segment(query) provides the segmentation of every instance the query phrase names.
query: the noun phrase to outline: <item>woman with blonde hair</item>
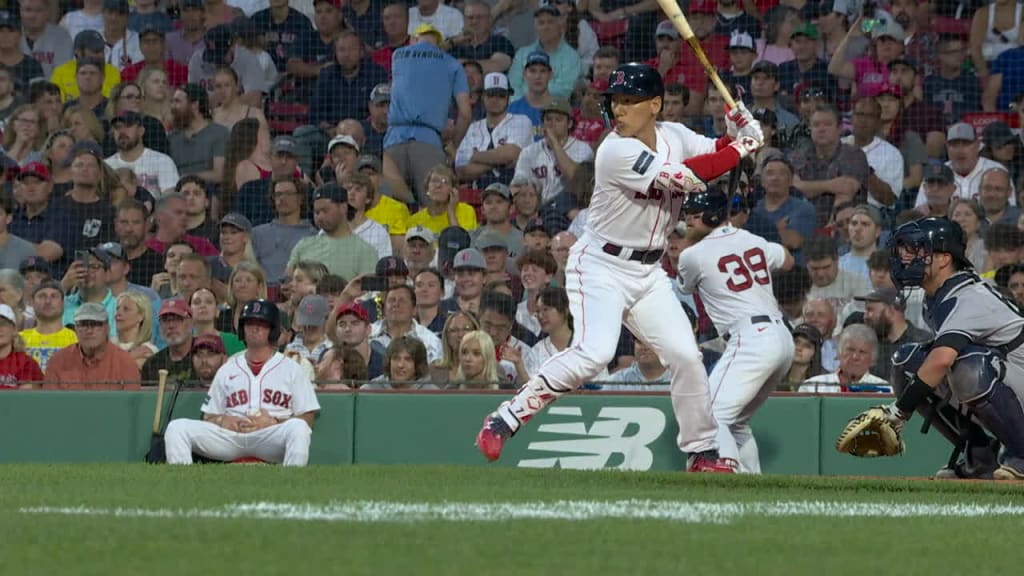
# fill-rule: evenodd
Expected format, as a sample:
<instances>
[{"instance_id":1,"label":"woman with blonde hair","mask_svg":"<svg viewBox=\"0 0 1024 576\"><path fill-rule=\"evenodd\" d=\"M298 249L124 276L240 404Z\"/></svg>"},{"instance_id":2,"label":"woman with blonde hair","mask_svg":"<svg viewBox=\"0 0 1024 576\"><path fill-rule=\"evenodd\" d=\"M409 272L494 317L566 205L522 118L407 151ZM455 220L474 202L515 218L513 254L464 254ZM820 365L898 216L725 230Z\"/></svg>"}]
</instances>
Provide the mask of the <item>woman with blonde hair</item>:
<instances>
[{"instance_id":1,"label":"woman with blonde hair","mask_svg":"<svg viewBox=\"0 0 1024 576\"><path fill-rule=\"evenodd\" d=\"M153 311L152 304L146 296L139 292L133 290L129 290L117 296L115 312L116 337L112 339L113 343L125 351L129 352L140 368L146 360L155 354L158 350L152 341L153 335Z\"/></svg>"},{"instance_id":2,"label":"woman with blonde hair","mask_svg":"<svg viewBox=\"0 0 1024 576\"><path fill-rule=\"evenodd\" d=\"M62 117L62 128L69 131L74 138L76 142L89 141L99 144L104 141L104 131L99 121L93 112L89 109L83 106L75 105L67 108Z\"/></svg>"},{"instance_id":3,"label":"woman with blonde hair","mask_svg":"<svg viewBox=\"0 0 1024 576\"><path fill-rule=\"evenodd\" d=\"M151 116L155 118L166 128L171 127L173 118L170 108L171 95L166 71L156 65L150 65L143 68L138 77L138 83L142 90L142 100L140 112L145 116Z\"/></svg>"},{"instance_id":4,"label":"woman with blonde hair","mask_svg":"<svg viewBox=\"0 0 1024 576\"><path fill-rule=\"evenodd\" d=\"M198 288L192 295L189 302L190 309L192 314L194 335L198 336L206 334L219 336L222 340L226 353L230 356L244 349L244 345L234 333L218 330L216 326L216 321L218 314L218 299L212 290L208 288Z\"/></svg>"},{"instance_id":5,"label":"woman with blonde hair","mask_svg":"<svg viewBox=\"0 0 1024 576\"><path fill-rule=\"evenodd\" d=\"M17 107L9 117L3 137L3 149L7 156L16 161L20 165L24 165L30 162L42 160L42 151L46 138L45 126L38 110L30 104L25 104Z\"/></svg>"},{"instance_id":6,"label":"woman with blonde hair","mask_svg":"<svg viewBox=\"0 0 1024 576\"><path fill-rule=\"evenodd\" d=\"M476 229L478 225L475 209L467 203L459 201L459 192L456 187L458 180L451 168L444 164L438 164L428 172L425 183L427 202L425 206L409 218L409 228L422 225L438 235L446 228L453 226L457 226L469 231Z\"/></svg>"},{"instance_id":7,"label":"woman with blonde hair","mask_svg":"<svg viewBox=\"0 0 1024 576\"><path fill-rule=\"evenodd\" d=\"M221 311L217 319L216 324L218 330L237 334L238 317L243 307L248 301L267 298L267 282L264 270L256 262L246 261L241 261L234 267L228 281L226 299L227 307Z\"/></svg>"},{"instance_id":8,"label":"woman with blonde hair","mask_svg":"<svg viewBox=\"0 0 1024 576\"><path fill-rule=\"evenodd\" d=\"M499 389L498 365L494 345L491 338L485 331L475 330L464 335L459 348L459 365L453 383L457 383L459 389Z\"/></svg>"},{"instance_id":9,"label":"woman with blonde hair","mask_svg":"<svg viewBox=\"0 0 1024 576\"><path fill-rule=\"evenodd\" d=\"M479 324L475 317L467 311L459 310L449 313L441 333L442 349L442 358L435 361L431 367L431 374L432 380L440 385L455 381L459 367L459 354L462 338L468 333L480 330Z\"/></svg>"},{"instance_id":10,"label":"woman with blonde hair","mask_svg":"<svg viewBox=\"0 0 1024 576\"><path fill-rule=\"evenodd\" d=\"M25 307L24 302L25 280L18 270L10 269L0 269L0 304L5 304L11 307L15 315L16 326L19 331L35 327L35 317L31 309Z\"/></svg>"}]
</instances>

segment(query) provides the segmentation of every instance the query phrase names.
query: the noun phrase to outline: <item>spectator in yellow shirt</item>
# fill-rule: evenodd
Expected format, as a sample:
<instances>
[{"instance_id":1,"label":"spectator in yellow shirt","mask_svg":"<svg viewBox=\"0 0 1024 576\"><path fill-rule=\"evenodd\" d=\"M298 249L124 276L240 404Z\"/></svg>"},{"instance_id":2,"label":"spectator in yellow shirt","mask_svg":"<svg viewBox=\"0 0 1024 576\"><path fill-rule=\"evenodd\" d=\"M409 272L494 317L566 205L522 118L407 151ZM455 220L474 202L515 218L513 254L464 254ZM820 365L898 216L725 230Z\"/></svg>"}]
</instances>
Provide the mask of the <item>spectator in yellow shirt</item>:
<instances>
[{"instance_id":1,"label":"spectator in yellow shirt","mask_svg":"<svg viewBox=\"0 0 1024 576\"><path fill-rule=\"evenodd\" d=\"M76 78L79 60L93 59L105 62L105 42L101 34L94 30L83 30L74 38L74 59L68 61L55 68L51 77L51 82L57 85L61 91L62 99L66 102L79 96L79 90ZM120 71L110 63L105 63L102 92L104 97L109 97L112 89L121 82Z\"/></svg>"},{"instance_id":2,"label":"spectator in yellow shirt","mask_svg":"<svg viewBox=\"0 0 1024 576\"><path fill-rule=\"evenodd\" d=\"M63 325L62 320L64 308L64 294L59 282L49 280L41 283L34 291L31 300L36 317L35 328L23 330L20 334L26 345L26 351L39 365L44 372L52 355L62 349L78 342L76 333Z\"/></svg>"},{"instance_id":3,"label":"spectator in yellow shirt","mask_svg":"<svg viewBox=\"0 0 1024 576\"><path fill-rule=\"evenodd\" d=\"M411 216L409 222L409 226L422 225L436 234L451 226L457 226L469 231L476 229L478 225L475 210L471 205L459 201L458 190L453 186L457 181L455 173L446 165L440 163L428 172L426 182L428 205Z\"/></svg>"}]
</instances>

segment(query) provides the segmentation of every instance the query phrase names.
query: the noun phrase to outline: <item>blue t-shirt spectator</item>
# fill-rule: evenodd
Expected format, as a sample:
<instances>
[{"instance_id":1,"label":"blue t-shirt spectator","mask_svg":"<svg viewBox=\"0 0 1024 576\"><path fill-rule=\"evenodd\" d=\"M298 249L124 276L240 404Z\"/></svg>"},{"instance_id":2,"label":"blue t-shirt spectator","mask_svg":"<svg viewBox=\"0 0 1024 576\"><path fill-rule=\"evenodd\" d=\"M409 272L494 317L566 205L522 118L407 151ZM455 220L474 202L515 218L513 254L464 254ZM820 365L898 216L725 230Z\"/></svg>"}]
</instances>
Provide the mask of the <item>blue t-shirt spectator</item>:
<instances>
[{"instance_id":1,"label":"blue t-shirt spectator","mask_svg":"<svg viewBox=\"0 0 1024 576\"><path fill-rule=\"evenodd\" d=\"M764 199L759 201L752 212L751 216L757 215L764 218L777 227L779 221L788 218L787 228L798 232L805 242L812 237L815 229L815 210L813 205L801 198L790 196L779 208L773 211L768 211ZM791 251L796 262L802 265L802 250Z\"/></svg>"},{"instance_id":2,"label":"blue t-shirt spectator","mask_svg":"<svg viewBox=\"0 0 1024 576\"><path fill-rule=\"evenodd\" d=\"M387 82L387 74L383 69L364 57L355 76L349 77L343 74L339 65L335 64L324 69L317 82L314 98L311 104L310 118L312 125L317 125L321 122L327 122L333 125L341 120L349 118L362 119L367 115L367 104L372 90L376 85ZM423 83L416 93L418 97L426 97L425 92L434 92L422 90Z\"/></svg>"},{"instance_id":3,"label":"blue t-shirt spectator","mask_svg":"<svg viewBox=\"0 0 1024 576\"><path fill-rule=\"evenodd\" d=\"M484 61L489 59L496 53L503 53L509 56L510 59L514 57L516 52L514 46L505 36L493 34L481 44L476 46L466 44L454 46L449 53L455 58L461 60L467 60Z\"/></svg>"},{"instance_id":4,"label":"blue t-shirt spectator","mask_svg":"<svg viewBox=\"0 0 1024 576\"><path fill-rule=\"evenodd\" d=\"M173 25L169 16L162 11L158 11L142 14L133 11L129 15L127 26L129 30L139 33L149 29L154 29L166 33L173 31Z\"/></svg>"},{"instance_id":5,"label":"blue t-shirt spectator","mask_svg":"<svg viewBox=\"0 0 1024 576\"><path fill-rule=\"evenodd\" d=\"M360 15L355 12L350 5L345 5L341 11L345 22L357 33L361 40L369 46L377 49L384 44L386 39L384 33L382 22L382 12L385 2L370 1L368 8L364 14Z\"/></svg>"},{"instance_id":6,"label":"blue t-shirt spectator","mask_svg":"<svg viewBox=\"0 0 1024 576\"><path fill-rule=\"evenodd\" d=\"M411 140L442 146L441 134L447 126L449 106L456 96L470 91L463 66L451 56L429 42L421 42L400 48L393 53L392 65L391 100L388 117L388 130L384 140L385 149ZM361 101L365 113L367 97Z\"/></svg>"},{"instance_id":7,"label":"blue t-shirt spectator","mask_svg":"<svg viewBox=\"0 0 1024 576\"><path fill-rule=\"evenodd\" d=\"M287 17L280 23L275 22L272 15L273 8L269 8L256 12L252 17L252 23L256 30L266 38L265 50L270 55L279 71L285 71L288 57L294 52L295 45L308 39L308 35L314 31L312 24L308 17L293 8L289 8Z\"/></svg>"},{"instance_id":8,"label":"blue t-shirt spectator","mask_svg":"<svg viewBox=\"0 0 1024 576\"><path fill-rule=\"evenodd\" d=\"M991 66L990 74L1001 74L1001 88L997 98L996 111L1007 111L1015 96L1024 90L1024 76L1021 72L1024 68L1024 46L1004 51Z\"/></svg>"},{"instance_id":9,"label":"blue t-shirt spectator","mask_svg":"<svg viewBox=\"0 0 1024 576\"><path fill-rule=\"evenodd\" d=\"M539 140L542 134L541 128L542 122L541 115L541 109L534 107L524 97L515 100L510 103L507 112L509 114L520 114L528 117L534 128L535 140Z\"/></svg>"},{"instance_id":10,"label":"blue t-shirt spectator","mask_svg":"<svg viewBox=\"0 0 1024 576\"><path fill-rule=\"evenodd\" d=\"M950 124L956 123L964 114L981 111L981 88L978 78L972 73L960 73L956 78L948 79L936 74L925 77L923 85L923 92L925 102L942 110L946 121Z\"/></svg>"}]
</instances>

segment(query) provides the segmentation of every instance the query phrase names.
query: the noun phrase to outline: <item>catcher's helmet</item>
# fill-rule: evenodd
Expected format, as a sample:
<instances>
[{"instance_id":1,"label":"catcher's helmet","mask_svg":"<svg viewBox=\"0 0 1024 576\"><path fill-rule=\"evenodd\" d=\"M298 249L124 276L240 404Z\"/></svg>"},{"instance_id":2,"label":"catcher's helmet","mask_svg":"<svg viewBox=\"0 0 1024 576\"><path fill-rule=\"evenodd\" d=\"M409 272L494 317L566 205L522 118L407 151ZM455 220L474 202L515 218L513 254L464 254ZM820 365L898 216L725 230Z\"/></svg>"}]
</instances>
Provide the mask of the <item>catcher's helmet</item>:
<instances>
[{"instance_id":1,"label":"catcher's helmet","mask_svg":"<svg viewBox=\"0 0 1024 576\"><path fill-rule=\"evenodd\" d=\"M243 307L238 319L238 335L243 344L245 341L245 332L244 327L247 320L259 320L269 323L271 330L269 336L269 342L275 346L280 336L280 313L278 307L271 301L264 299L258 299L247 302Z\"/></svg>"},{"instance_id":2,"label":"catcher's helmet","mask_svg":"<svg viewBox=\"0 0 1024 576\"><path fill-rule=\"evenodd\" d=\"M946 218L930 217L906 223L896 229L888 242L890 253L890 274L895 285L901 288L919 286L924 279L926 267L934 253L949 253L960 269L972 268L965 255L966 243L963 231L957 223ZM901 248L909 249L916 255L905 263L899 252Z\"/></svg>"},{"instance_id":3,"label":"catcher's helmet","mask_svg":"<svg viewBox=\"0 0 1024 576\"><path fill-rule=\"evenodd\" d=\"M702 214L701 221L710 228L714 228L727 221L728 217L729 200L725 193L716 187L712 187L703 192L690 193L684 202L682 208L684 214Z\"/></svg>"},{"instance_id":4,"label":"catcher's helmet","mask_svg":"<svg viewBox=\"0 0 1024 576\"><path fill-rule=\"evenodd\" d=\"M663 79L656 69L647 64L639 63L627 63L621 65L610 74L608 81L608 87L604 93L604 111L610 117L612 116L611 103L612 96L616 94L639 96L648 98L663 97L665 91Z\"/></svg>"}]
</instances>

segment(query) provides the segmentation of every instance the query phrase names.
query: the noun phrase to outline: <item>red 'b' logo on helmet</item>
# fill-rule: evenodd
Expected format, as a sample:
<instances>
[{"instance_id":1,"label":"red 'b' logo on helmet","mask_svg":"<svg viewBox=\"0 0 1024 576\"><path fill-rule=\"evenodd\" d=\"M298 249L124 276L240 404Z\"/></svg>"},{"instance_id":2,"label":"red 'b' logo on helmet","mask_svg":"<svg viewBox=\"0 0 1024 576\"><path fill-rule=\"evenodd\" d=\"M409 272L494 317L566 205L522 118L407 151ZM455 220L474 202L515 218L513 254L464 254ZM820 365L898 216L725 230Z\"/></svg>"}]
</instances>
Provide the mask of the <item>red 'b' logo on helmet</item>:
<instances>
[{"instance_id":1,"label":"red 'b' logo on helmet","mask_svg":"<svg viewBox=\"0 0 1024 576\"><path fill-rule=\"evenodd\" d=\"M623 71L615 71L611 83L612 86L625 85L625 75Z\"/></svg>"}]
</instances>

